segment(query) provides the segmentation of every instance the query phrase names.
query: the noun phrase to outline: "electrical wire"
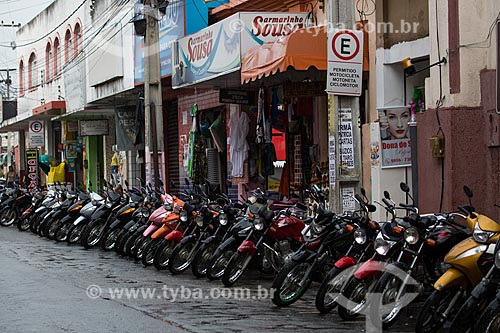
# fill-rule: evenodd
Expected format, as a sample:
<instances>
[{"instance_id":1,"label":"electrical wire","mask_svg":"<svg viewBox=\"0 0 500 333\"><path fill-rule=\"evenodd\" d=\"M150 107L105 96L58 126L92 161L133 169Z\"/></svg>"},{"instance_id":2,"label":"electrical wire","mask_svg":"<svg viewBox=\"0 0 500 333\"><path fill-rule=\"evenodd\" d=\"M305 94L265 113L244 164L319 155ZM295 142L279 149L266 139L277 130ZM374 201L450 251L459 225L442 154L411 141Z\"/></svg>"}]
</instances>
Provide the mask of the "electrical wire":
<instances>
[{"instance_id":1,"label":"electrical wire","mask_svg":"<svg viewBox=\"0 0 500 333\"><path fill-rule=\"evenodd\" d=\"M487 36L483 41L466 44L463 44L459 45L459 48L487 48L491 47L491 41L492 33L494 30L495 25L500 21L500 11L491 25ZM488 46L475 46L486 42L488 42Z\"/></svg>"}]
</instances>

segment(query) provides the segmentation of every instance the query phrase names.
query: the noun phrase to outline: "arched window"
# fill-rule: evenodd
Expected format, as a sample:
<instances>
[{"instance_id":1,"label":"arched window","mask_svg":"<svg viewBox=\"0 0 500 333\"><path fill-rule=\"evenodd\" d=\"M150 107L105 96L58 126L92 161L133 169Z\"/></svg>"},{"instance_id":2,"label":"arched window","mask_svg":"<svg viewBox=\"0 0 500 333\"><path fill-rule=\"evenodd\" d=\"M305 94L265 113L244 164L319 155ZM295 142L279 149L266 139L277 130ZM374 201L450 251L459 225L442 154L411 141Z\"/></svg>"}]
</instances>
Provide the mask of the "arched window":
<instances>
[{"instance_id":1,"label":"arched window","mask_svg":"<svg viewBox=\"0 0 500 333\"><path fill-rule=\"evenodd\" d=\"M82 50L81 47L81 28L79 23L76 23L74 30L74 48L75 54L74 52L74 57L77 57L79 52Z\"/></svg>"},{"instance_id":2,"label":"arched window","mask_svg":"<svg viewBox=\"0 0 500 333\"><path fill-rule=\"evenodd\" d=\"M69 29L66 31L65 38L65 63L67 63L72 59L73 53L73 49L72 34L70 30Z\"/></svg>"},{"instance_id":3,"label":"arched window","mask_svg":"<svg viewBox=\"0 0 500 333\"><path fill-rule=\"evenodd\" d=\"M24 63L22 59L19 64L19 95L24 95Z\"/></svg>"},{"instance_id":4,"label":"arched window","mask_svg":"<svg viewBox=\"0 0 500 333\"><path fill-rule=\"evenodd\" d=\"M37 73L36 75L37 59L36 55L33 51L29 57L28 66L28 87L29 89L33 88L37 86Z\"/></svg>"},{"instance_id":5,"label":"arched window","mask_svg":"<svg viewBox=\"0 0 500 333\"><path fill-rule=\"evenodd\" d=\"M59 74L61 67L61 53L60 42L58 37L56 37L54 41L53 48L53 73L55 77Z\"/></svg>"},{"instance_id":6,"label":"arched window","mask_svg":"<svg viewBox=\"0 0 500 333\"><path fill-rule=\"evenodd\" d=\"M48 42L46 47L45 54L45 81L50 81L52 77L51 63L52 65L53 63L53 52L52 47L50 42Z\"/></svg>"}]
</instances>

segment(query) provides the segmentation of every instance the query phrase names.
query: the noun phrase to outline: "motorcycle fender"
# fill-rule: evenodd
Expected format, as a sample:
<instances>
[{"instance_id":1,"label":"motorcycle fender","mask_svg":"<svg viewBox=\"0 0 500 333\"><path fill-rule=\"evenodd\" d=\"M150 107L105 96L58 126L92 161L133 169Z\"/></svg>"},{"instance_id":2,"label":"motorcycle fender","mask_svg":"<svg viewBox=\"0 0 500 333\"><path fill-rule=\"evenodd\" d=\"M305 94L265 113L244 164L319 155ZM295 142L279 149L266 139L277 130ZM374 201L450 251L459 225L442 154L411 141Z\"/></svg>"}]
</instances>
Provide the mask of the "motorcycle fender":
<instances>
[{"instance_id":1,"label":"motorcycle fender","mask_svg":"<svg viewBox=\"0 0 500 333\"><path fill-rule=\"evenodd\" d=\"M232 246L236 243L236 238L232 237L227 238L222 244L220 244L216 251L216 253L221 253L227 249L228 248Z\"/></svg>"},{"instance_id":2,"label":"motorcycle fender","mask_svg":"<svg viewBox=\"0 0 500 333\"><path fill-rule=\"evenodd\" d=\"M29 208L25 210L22 214L23 217L26 216L31 213L31 212L33 208L30 206Z\"/></svg>"},{"instance_id":3,"label":"motorcycle fender","mask_svg":"<svg viewBox=\"0 0 500 333\"><path fill-rule=\"evenodd\" d=\"M96 220L102 218L105 220L107 220L107 216L109 213L108 209L98 209L92 214L91 219L92 220Z\"/></svg>"},{"instance_id":4,"label":"motorcycle fender","mask_svg":"<svg viewBox=\"0 0 500 333\"><path fill-rule=\"evenodd\" d=\"M63 224L68 222L72 220L74 218L69 215L67 215L61 220L61 224L62 222Z\"/></svg>"},{"instance_id":5,"label":"motorcycle fender","mask_svg":"<svg viewBox=\"0 0 500 333\"><path fill-rule=\"evenodd\" d=\"M469 282L467 278L462 272L457 269L452 267L450 268L435 282L434 287L436 290L441 291L452 287L456 287L461 286L467 289Z\"/></svg>"},{"instance_id":6,"label":"motorcycle fender","mask_svg":"<svg viewBox=\"0 0 500 333\"><path fill-rule=\"evenodd\" d=\"M159 229L159 227L153 224L151 224L151 225L147 227L145 231L143 232L143 236L146 237L147 237L152 234L152 233L158 229Z\"/></svg>"},{"instance_id":7,"label":"motorcycle fender","mask_svg":"<svg viewBox=\"0 0 500 333\"><path fill-rule=\"evenodd\" d=\"M47 210L47 207L43 206L40 207L35 210L35 214L36 212L37 214L42 211Z\"/></svg>"},{"instance_id":8,"label":"motorcycle fender","mask_svg":"<svg viewBox=\"0 0 500 333\"><path fill-rule=\"evenodd\" d=\"M203 240L202 242L203 244L207 244L215 240L216 238L216 236L209 236L209 237Z\"/></svg>"},{"instance_id":9,"label":"motorcycle fender","mask_svg":"<svg viewBox=\"0 0 500 333\"><path fill-rule=\"evenodd\" d=\"M295 262L309 262L314 259L315 255L316 255L314 252L306 250L307 251L294 252L296 253L292 254L291 259Z\"/></svg>"},{"instance_id":10,"label":"motorcycle fender","mask_svg":"<svg viewBox=\"0 0 500 333\"><path fill-rule=\"evenodd\" d=\"M87 218L83 216L80 216L78 219L73 222L73 223L75 226L78 225L83 222L87 220Z\"/></svg>"},{"instance_id":11,"label":"motorcycle fender","mask_svg":"<svg viewBox=\"0 0 500 333\"><path fill-rule=\"evenodd\" d=\"M136 223L134 220L129 221L126 225L125 223L125 226L123 228L124 230L128 230L132 228Z\"/></svg>"},{"instance_id":12,"label":"motorcycle fender","mask_svg":"<svg viewBox=\"0 0 500 333\"><path fill-rule=\"evenodd\" d=\"M251 256L254 256L257 251L257 249L255 245L252 241L248 240L244 240L238 248L237 251L240 253L246 253L246 252L250 253Z\"/></svg>"},{"instance_id":13,"label":"motorcycle fender","mask_svg":"<svg viewBox=\"0 0 500 333\"><path fill-rule=\"evenodd\" d=\"M168 241L172 240L178 242L180 242L181 241L183 236L182 232L178 230L174 230L166 235L165 238Z\"/></svg>"},{"instance_id":14,"label":"motorcycle fender","mask_svg":"<svg viewBox=\"0 0 500 333\"><path fill-rule=\"evenodd\" d=\"M145 225L143 225L139 227L136 229L137 232L142 234L147 228L149 226Z\"/></svg>"},{"instance_id":15,"label":"motorcycle fender","mask_svg":"<svg viewBox=\"0 0 500 333\"><path fill-rule=\"evenodd\" d=\"M376 274L380 274L383 270L384 267L382 263L379 262L372 258L362 264L356 271L354 274L354 277L359 280L363 280Z\"/></svg>"},{"instance_id":16,"label":"motorcycle fender","mask_svg":"<svg viewBox=\"0 0 500 333\"><path fill-rule=\"evenodd\" d=\"M336 261L334 265L337 268L342 269L350 267L355 265L356 263L356 259L352 257L348 256L345 256Z\"/></svg>"},{"instance_id":17,"label":"motorcycle fender","mask_svg":"<svg viewBox=\"0 0 500 333\"><path fill-rule=\"evenodd\" d=\"M120 221L120 220L116 218L111 224L109 228L111 230L112 230L119 226L122 221Z\"/></svg>"},{"instance_id":18,"label":"motorcycle fender","mask_svg":"<svg viewBox=\"0 0 500 333\"><path fill-rule=\"evenodd\" d=\"M181 240L180 244L185 244L189 242L195 242L196 240L196 235L189 235L185 237Z\"/></svg>"}]
</instances>

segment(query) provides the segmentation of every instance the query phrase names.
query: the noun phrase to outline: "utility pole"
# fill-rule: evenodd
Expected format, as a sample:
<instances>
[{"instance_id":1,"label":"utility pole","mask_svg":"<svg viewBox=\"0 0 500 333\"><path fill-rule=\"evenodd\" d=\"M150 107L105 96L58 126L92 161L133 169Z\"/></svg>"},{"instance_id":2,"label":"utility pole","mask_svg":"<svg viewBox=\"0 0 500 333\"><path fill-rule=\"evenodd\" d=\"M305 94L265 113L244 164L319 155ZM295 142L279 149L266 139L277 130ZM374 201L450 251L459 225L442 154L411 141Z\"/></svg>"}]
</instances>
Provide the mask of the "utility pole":
<instances>
[{"instance_id":1,"label":"utility pole","mask_svg":"<svg viewBox=\"0 0 500 333\"><path fill-rule=\"evenodd\" d=\"M7 88L7 100L10 100L10 86L12 85L12 81L10 75L10 71L15 71L15 69L11 69L7 68L8 69L0 69L0 72L6 72L6 79L4 80L0 80L0 83L5 83Z\"/></svg>"},{"instance_id":2,"label":"utility pole","mask_svg":"<svg viewBox=\"0 0 500 333\"><path fill-rule=\"evenodd\" d=\"M330 156L330 188L329 205L331 210L342 213L343 207L343 194L350 195L360 187L362 170L361 153L361 138L358 120L360 115L359 101L359 97L345 96L328 94L328 124ZM352 0L330 0L326 2L327 14L327 19L330 27L334 28L339 27L353 29L355 21L354 12L354 5ZM339 139L339 122L344 123L351 121L353 144L353 152L354 166L348 167L343 163L341 150L342 146ZM346 111L341 115L340 110ZM338 119L343 116L342 120Z\"/></svg>"},{"instance_id":3,"label":"utility pole","mask_svg":"<svg viewBox=\"0 0 500 333\"><path fill-rule=\"evenodd\" d=\"M146 33L144 43L144 65L145 109L146 140L147 152L152 149L152 161L155 186L159 185L160 174L158 156L158 152L159 146L163 147L163 129L162 98L160 68L159 45L159 35L158 22L159 18L158 11L158 0L144 0L144 13L146 21Z\"/></svg>"}]
</instances>

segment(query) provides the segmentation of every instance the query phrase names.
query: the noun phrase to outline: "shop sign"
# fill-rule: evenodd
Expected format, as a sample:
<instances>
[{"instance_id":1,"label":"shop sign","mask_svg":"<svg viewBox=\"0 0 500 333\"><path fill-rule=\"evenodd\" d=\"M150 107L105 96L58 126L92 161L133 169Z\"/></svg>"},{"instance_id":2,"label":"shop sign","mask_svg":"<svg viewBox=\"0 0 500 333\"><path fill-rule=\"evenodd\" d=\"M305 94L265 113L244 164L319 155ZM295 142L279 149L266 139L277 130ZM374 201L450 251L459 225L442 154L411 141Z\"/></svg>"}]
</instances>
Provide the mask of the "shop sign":
<instances>
[{"instance_id":1,"label":"shop sign","mask_svg":"<svg viewBox=\"0 0 500 333\"><path fill-rule=\"evenodd\" d=\"M66 113L71 113L83 109L86 103L86 97L85 62L80 62L76 61L70 63L64 67L63 75L64 77L64 98L66 105Z\"/></svg>"},{"instance_id":2,"label":"shop sign","mask_svg":"<svg viewBox=\"0 0 500 333\"><path fill-rule=\"evenodd\" d=\"M240 27L235 23L231 24L241 31L241 56L243 57L248 50L256 46L259 46L267 42L272 42L276 40L280 37L288 35L295 30L305 28L308 14L307 12L301 12L293 13L289 12L285 13L261 12L242 12L240 14L239 21Z\"/></svg>"},{"instance_id":3,"label":"shop sign","mask_svg":"<svg viewBox=\"0 0 500 333\"><path fill-rule=\"evenodd\" d=\"M172 87L177 88L201 82L239 70L241 65L241 59L249 49L259 46L265 43L274 41L281 37L289 34L295 30L306 26L307 13L240 12L195 33L175 41L172 46Z\"/></svg>"},{"instance_id":4,"label":"shop sign","mask_svg":"<svg viewBox=\"0 0 500 333\"><path fill-rule=\"evenodd\" d=\"M115 120L116 140L117 146L119 151L125 151L138 150L143 149L143 144L136 145L136 139L139 126L135 108L133 107L131 108L119 108L115 109Z\"/></svg>"},{"instance_id":5,"label":"shop sign","mask_svg":"<svg viewBox=\"0 0 500 333\"><path fill-rule=\"evenodd\" d=\"M44 141L45 137L44 128L44 122L39 120L34 120L36 121L30 121L29 124L29 147L31 148L44 146L45 142Z\"/></svg>"},{"instance_id":6,"label":"shop sign","mask_svg":"<svg viewBox=\"0 0 500 333\"><path fill-rule=\"evenodd\" d=\"M357 96L361 95L362 89L363 59L363 31L351 30L328 29L328 45L327 43L328 57L327 84L326 91L331 94L340 95Z\"/></svg>"},{"instance_id":7,"label":"shop sign","mask_svg":"<svg viewBox=\"0 0 500 333\"><path fill-rule=\"evenodd\" d=\"M172 73L172 42L177 39L185 35L184 28L185 24L184 11L184 1L170 1L165 14L158 23L159 27L160 68L160 75L163 77ZM144 82L144 37L140 36L135 36L134 57L134 82L136 85ZM142 11L143 5L138 3L135 10L137 14Z\"/></svg>"},{"instance_id":8,"label":"shop sign","mask_svg":"<svg viewBox=\"0 0 500 333\"><path fill-rule=\"evenodd\" d=\"M325 95L324 81L300 82L294 82L288 81L283 84L283 92L285 98L302 97L308 97L321 96Z\"/></svg>"},{"instance_id":9,"label":"shop sign","mask_svg":"<svg viewBox=\"0 0 500 333\"><path fill-rule=\"evenodd\" d=\"M411 148L409 134L409 123L411 112L409 107L401 106L403 107L390 107L378 109L381 144L381 151L382 167L404 167L411 166Z\"/></svg>"},{"instance_id":10,"label":"shop sign","mask_svg":"<svg viewBox=\"0 0 500 333\"><path fill-rule=\"evenodd\" d=\"M38 149L27 149L26 152L26 185L30 192L32 192L38 187L39 183L39 176L38 153Z\"/></svg>"},{"instance_id":11,"label":"shop sign","mask_svg":"<svg viewBox=\"0 0 500 333\"><path fill-rule=\"evenodd\" d=\"M98 120L78 120L79 132L79 136L94 136L107 135L109 134L108 121L107 119L102 119Z\"/></svg>"},{"instance_id":12,"label":"shop sign","mask_svg":"<svg viewBox=\"0 0 500 333\"><path fill-rule=\"evenodd\" d=\"M219 92L219 102L229 104L237 104L250 105L256 103L256 97L254 92L242 90L222 89Z\"/></svg>"},{"instance_id":13,"label":"shop sign","mask_svg":"<svg viewBox=\"0 0 500 333\"><path fill-rule=\"evenodd\" d=\"M240 68L240 40L239 31L235 31L234 27L230 25L231 20L237 18L239 14L235 14L228 18L212 25L193 34L177 40L173 45L172 56L172 87L176 88L204 81L226 74L236 71Z\"/></svg>"}]
</instances>

